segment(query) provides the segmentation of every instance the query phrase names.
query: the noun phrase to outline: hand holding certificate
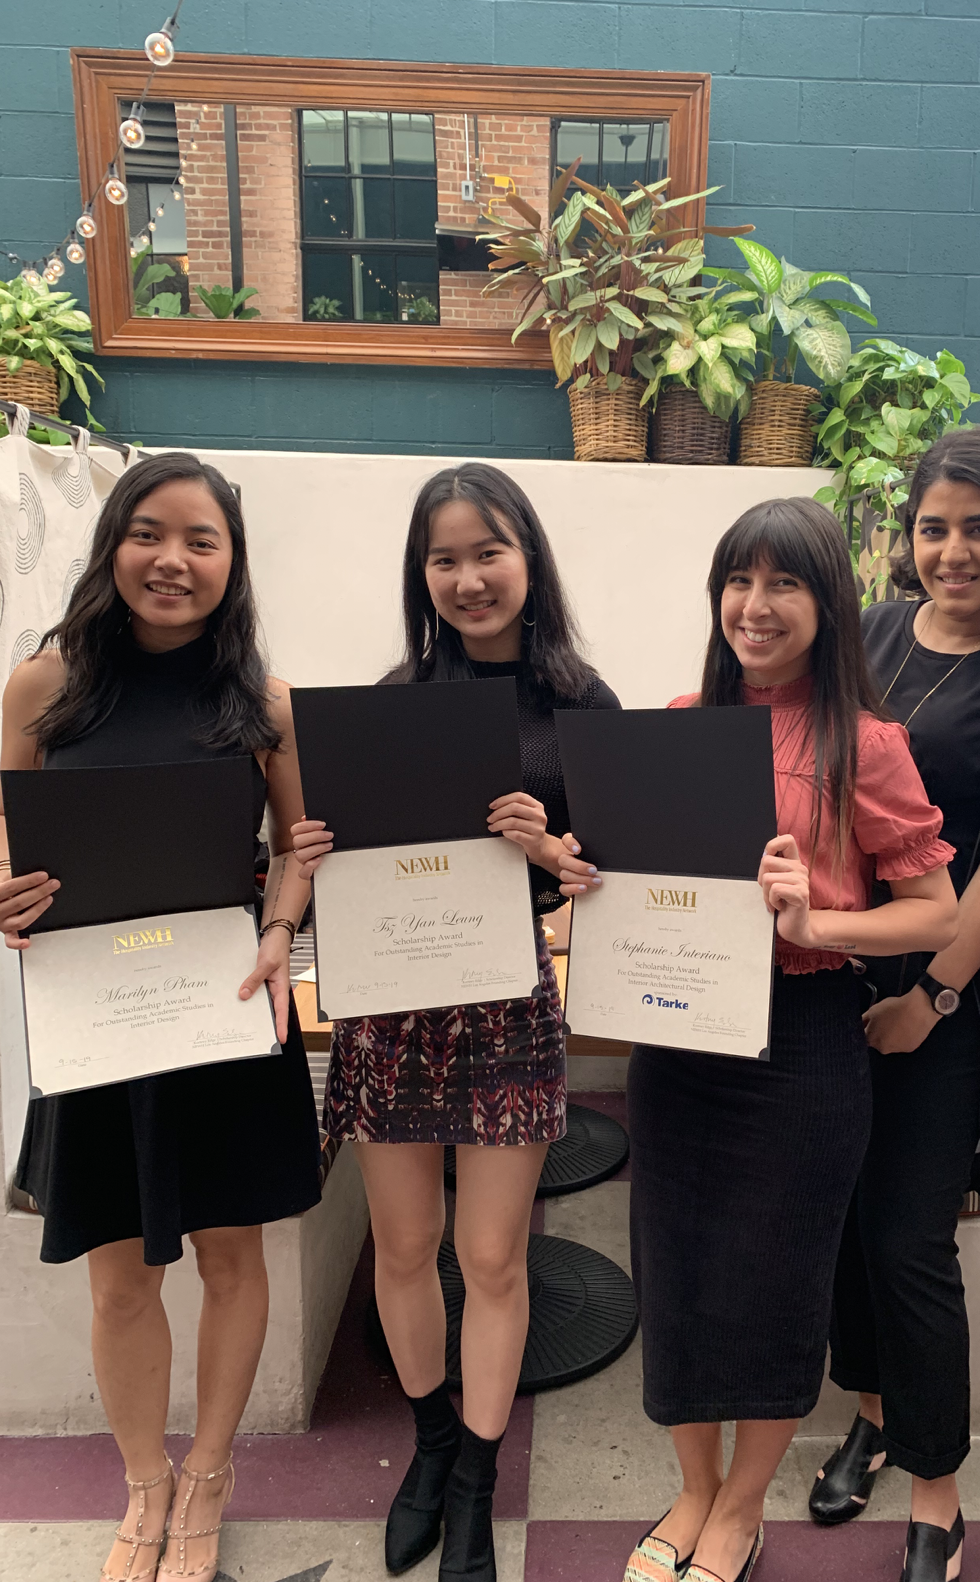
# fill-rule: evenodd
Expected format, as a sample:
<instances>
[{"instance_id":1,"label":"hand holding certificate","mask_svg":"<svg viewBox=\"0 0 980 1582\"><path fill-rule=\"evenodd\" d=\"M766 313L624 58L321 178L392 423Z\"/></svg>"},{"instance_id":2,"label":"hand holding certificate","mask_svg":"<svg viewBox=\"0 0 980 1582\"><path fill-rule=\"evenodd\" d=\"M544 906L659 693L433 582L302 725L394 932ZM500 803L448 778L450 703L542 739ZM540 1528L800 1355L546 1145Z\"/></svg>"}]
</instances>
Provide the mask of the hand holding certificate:
<instances>
[{"instance_id":1,"label":"hand holding certificate","mask_svg":"<svg viewBox=\"0 0 980 1582\"><path fill-rule=\"evenodd\" d=\"M21 956L31 1080L37 1094L58 1093L218 1061L268 1054L278 1049L267 993L242 1002L238 986L255 965L257 935L253 905L251 760L239 758L183 764L2 772L4 803L14 874L48 871L61 881L48 906L32 923L30 946ZM178 848L145 837L146 829L180 831Z\"/></svg>"},{"instance_id":2,"label":"hand holding certificate","mask_svg":"<svg viewBox=\"0 0 980 1582\"><path fill-rule=\"evenodd\" d=\"M318 998L321 1020L376 1015L531 996L538 977L526 858L519 844L487 832L499 823L518 832L536 827L533 799L505 794L521 780L515 684L509 679L418 686L294 689L292 703L307 813L324 817L338 834L315 848L335 847L316 868L313 881Z\"/></svg>"},{"instance_id":3,"label":"hand holding certificate","mask_svg":"<svg viewBox=\"0 0 980 1582\"><path fill-rule=\"evenodd\" d=\"M565 1017L574 1032L685 1049L765 1059L769 1038L774 923L756 876L762 853L775 828L770 712L762 708L727 709L556 714L569 805L577 838L602 871L602 888L574 903Z\"/></svg>"}]
</instances>

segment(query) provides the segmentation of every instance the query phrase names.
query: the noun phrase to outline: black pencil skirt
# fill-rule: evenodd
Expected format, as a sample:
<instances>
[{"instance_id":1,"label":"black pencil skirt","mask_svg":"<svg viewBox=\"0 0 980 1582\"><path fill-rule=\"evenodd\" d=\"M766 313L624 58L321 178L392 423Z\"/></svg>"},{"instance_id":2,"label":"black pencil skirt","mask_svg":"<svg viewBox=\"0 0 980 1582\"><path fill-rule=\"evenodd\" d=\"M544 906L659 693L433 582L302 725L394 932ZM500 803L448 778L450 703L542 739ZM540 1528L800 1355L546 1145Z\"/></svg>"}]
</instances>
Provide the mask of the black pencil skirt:
<instances>
[{"instance_id":1,"label":"black pencil skirt","mask_svg":"<svg viewBox=\"0 0 980 1582\"><path fill-rule=\"evenodd\" d=\"M821 1387L829 1334L835 1265L847 1208L861 1167L870 1131L871 1096L858 981L848 967L798 976L776 971L770 1059L767 1063L635 1045L630 1062L628 1096L632 1168L631 1233L633 1273L643 1325L644 1410L658 1424L798 1418L813 1409Z\"/></svg>"}]
</instances>

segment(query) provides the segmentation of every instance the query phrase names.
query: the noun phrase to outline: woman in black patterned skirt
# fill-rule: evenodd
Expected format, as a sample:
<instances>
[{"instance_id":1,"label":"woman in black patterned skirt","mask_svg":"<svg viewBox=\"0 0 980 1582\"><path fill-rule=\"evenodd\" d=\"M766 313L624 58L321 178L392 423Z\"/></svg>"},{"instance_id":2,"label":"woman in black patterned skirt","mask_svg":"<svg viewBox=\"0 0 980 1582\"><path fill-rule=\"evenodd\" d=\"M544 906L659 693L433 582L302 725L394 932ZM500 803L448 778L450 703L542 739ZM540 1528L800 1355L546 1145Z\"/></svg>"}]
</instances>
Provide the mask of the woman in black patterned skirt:
<instances>
[{"instance_id":1,"label":"woman in black patterned skirt","mask_svg":"<svg viewBox=\"0 0 980 1582\"><path fill-rule=\"evenodd\" d=\"M541 997L335 1023L324 1125L333 1136L354 1141L369 1197L376 1252L377 1300L388 1343L416 1417L417 1451L387 1520L386 1561L391 1573L405 1571L436 1547L444 1503L446 1530L440 1581L492 1582L495 1574L490 1516L497 1450L509 1417L529 1322L526 1253L532 1203L548 1143L564 1136L566 1095L562 1012L540 919L537 926ZM499 796L490 806L487 828L517 842L528 856L537 918L561 905L559 868L590 884L596 871L570 857L560 839L568 824L553 708L613 708L619 702L580 655L550 547L530 501L506 474L488 465L470 464L440 472L424 486L414 507L405 555L403 593L407 656L386 683L515 676L525 791ZM462 1332L463 1426L459 1423L445 1385L445 1316L436 1259L444 1229L443 1148L447 1143L457 1146L455 1245L467 1290ZM295 850L310 875L333 840L321 822L294 827Z\"/></svg>"}]
</instances>

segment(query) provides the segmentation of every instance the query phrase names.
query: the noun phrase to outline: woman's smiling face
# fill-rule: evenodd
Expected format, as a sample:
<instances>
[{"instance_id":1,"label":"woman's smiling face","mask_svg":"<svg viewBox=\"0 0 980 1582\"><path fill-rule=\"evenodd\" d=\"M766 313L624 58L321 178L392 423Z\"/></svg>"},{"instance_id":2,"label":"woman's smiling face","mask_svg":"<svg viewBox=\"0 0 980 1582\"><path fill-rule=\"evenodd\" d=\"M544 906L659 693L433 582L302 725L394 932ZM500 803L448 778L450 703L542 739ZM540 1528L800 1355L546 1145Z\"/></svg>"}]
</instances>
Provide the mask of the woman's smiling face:
<instances>
[{"instance_id":1,"label":"woman's smiling face","mask_svg":"<svg viewBox=\"0 0 980 1582\"><path fill-rule=\"evenodd\" d=\"M146 647L169 647L189 641L204 632L207 619L223 599L232 563L232 539L223 511L208 488L198 480L176 479L151 491L136 505L124 536L115 553L113 567L117 590L132 611L132 629L137 642Z\"/></svg>"},{"instance_id":2,"label":"woman's smiling face","mask_svg":"<svg viewBox=\"0 0 980 1582\"><path fill-rule=\"evenodd\" d=\"M505 660L520 656L521 621L529 589L528 564L511 526L497 518L504 538L495 537L478 511L468 500L450 500L432 513L425 573L428 590L439 618L459 631L466 653L475 660Z\"/></svg>"},{"instance_id":3,"label":"woman's smiling face","mask_svg":"<svg viewBox=\"0 0 980 1582\"><path fill-rule=\"evenodd\" d=\"M927 596L933 600L937 611L952 620L974 620L980 617L980 490L972 483L942 479L930 486L923 494L914 525L912 545L917 573Z\"/></svg>"},{"instance_id":4,"label":"woman's smiling face","mask_svg":"<svg viewBox=\"0 0 980 1582\"><path fill-rule=\"evenodd\" d=\"M720 616L723 633L742 668L744 681L755 686L777 685L797 679L810 670L810 653L819 628L819 607L811 590L797 577L761 561L749 568L730 570L722 592Z\"/></svg>"}]
</instances>

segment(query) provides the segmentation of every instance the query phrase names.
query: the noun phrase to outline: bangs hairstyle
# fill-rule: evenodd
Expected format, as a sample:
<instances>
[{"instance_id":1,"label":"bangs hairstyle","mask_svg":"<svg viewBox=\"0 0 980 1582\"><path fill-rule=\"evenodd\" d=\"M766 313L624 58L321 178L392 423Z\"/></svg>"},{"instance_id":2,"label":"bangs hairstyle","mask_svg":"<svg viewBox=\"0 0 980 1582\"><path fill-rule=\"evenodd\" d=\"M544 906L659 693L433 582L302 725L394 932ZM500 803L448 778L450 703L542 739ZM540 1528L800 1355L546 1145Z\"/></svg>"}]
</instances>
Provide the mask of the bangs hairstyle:
<instances>
[{"instance_id":1,"label":"bangs hairstyle","mask_svg":"<svg viewBox=\"0 0 980 1582\"><path fill-rule=\"evenodd\" d=\"M405 652L402 661L382 679L386 684L472 678L474 673L457 629L437 617L425 577L433 514L445 504L465 500L474 508L493 537L502 542L517 542L527 562L529 590L521 632L521 658L528 663L533 687L545 701L577 702L595 679L596 672L581 655L579 636L544 529L526 493L504 471L486 464L470 463L438 472L424 484L415 501L404 554L402 594Z\"/></svg>"},{"instance_id":2,"label":"bangs hairstyle","mask_svg":"<svg viewBox=\"0 0 980 1582\"><path fill-rule=\"evenodd\" d=\"M904 592L925 593L916 570L913 546L914 528L924 494L935 482L946 481L968 483L980 490L980 428L953 431L937 441L922 457L914 474L905 508L904 536L901 547L890 559L890 577L897 587Z\"/></svg>"},{"instance_id":3,"label":"bangs hairstyle","mask_svg":"<svg viewBox=\"0 0 980 1582\"><path fill-rule=\"evenodd\" d=\"M712 619L701 688L701 706L737 705L742 703L742 669L721 628L721 600L729 576L736 571L747 571L763 562L798 579L814 595L818 608L818 629L811 652L813 692L809 725L801 748L812 743L814 759L811 841L814 852L819 841L822 812L821 790L826 781L835 815L835 855L840 865L851 832L857 762L858 718L862 710L883 719L879 692L868 667L861 638L858 600L849 556L840 525L828 509L805 497L767 501L746 511L721 538L712 561L708 585Z\"/></svg>"},{"instance_id":4,"label":"bangs hairstyle","mask_svg":"<svg viewBox=\"0 0 980 1582\"><path fill-rule=\"evenodd\" d=\"M218 470L187 453L173 452L141 460L125 472L106 499L98 521L88 562L74 589L62 621L43 635L38 650L57 646L65 664L63 689L33 725L38 744L44 750L81 738L108 718L122 689L124 655L130 642L130 609L117 591L113 567L115 552L127 534L135 509L153 491L176 480L203 483L224 515L232 543L232 560L225 595L206 623L214 647L204 686L197 739L207 747L245 752L278 748L281 739L268 713L267 669L258 648L256 615L247 557L245 526L237 493Z\"/></svg>"}]
</instances>

